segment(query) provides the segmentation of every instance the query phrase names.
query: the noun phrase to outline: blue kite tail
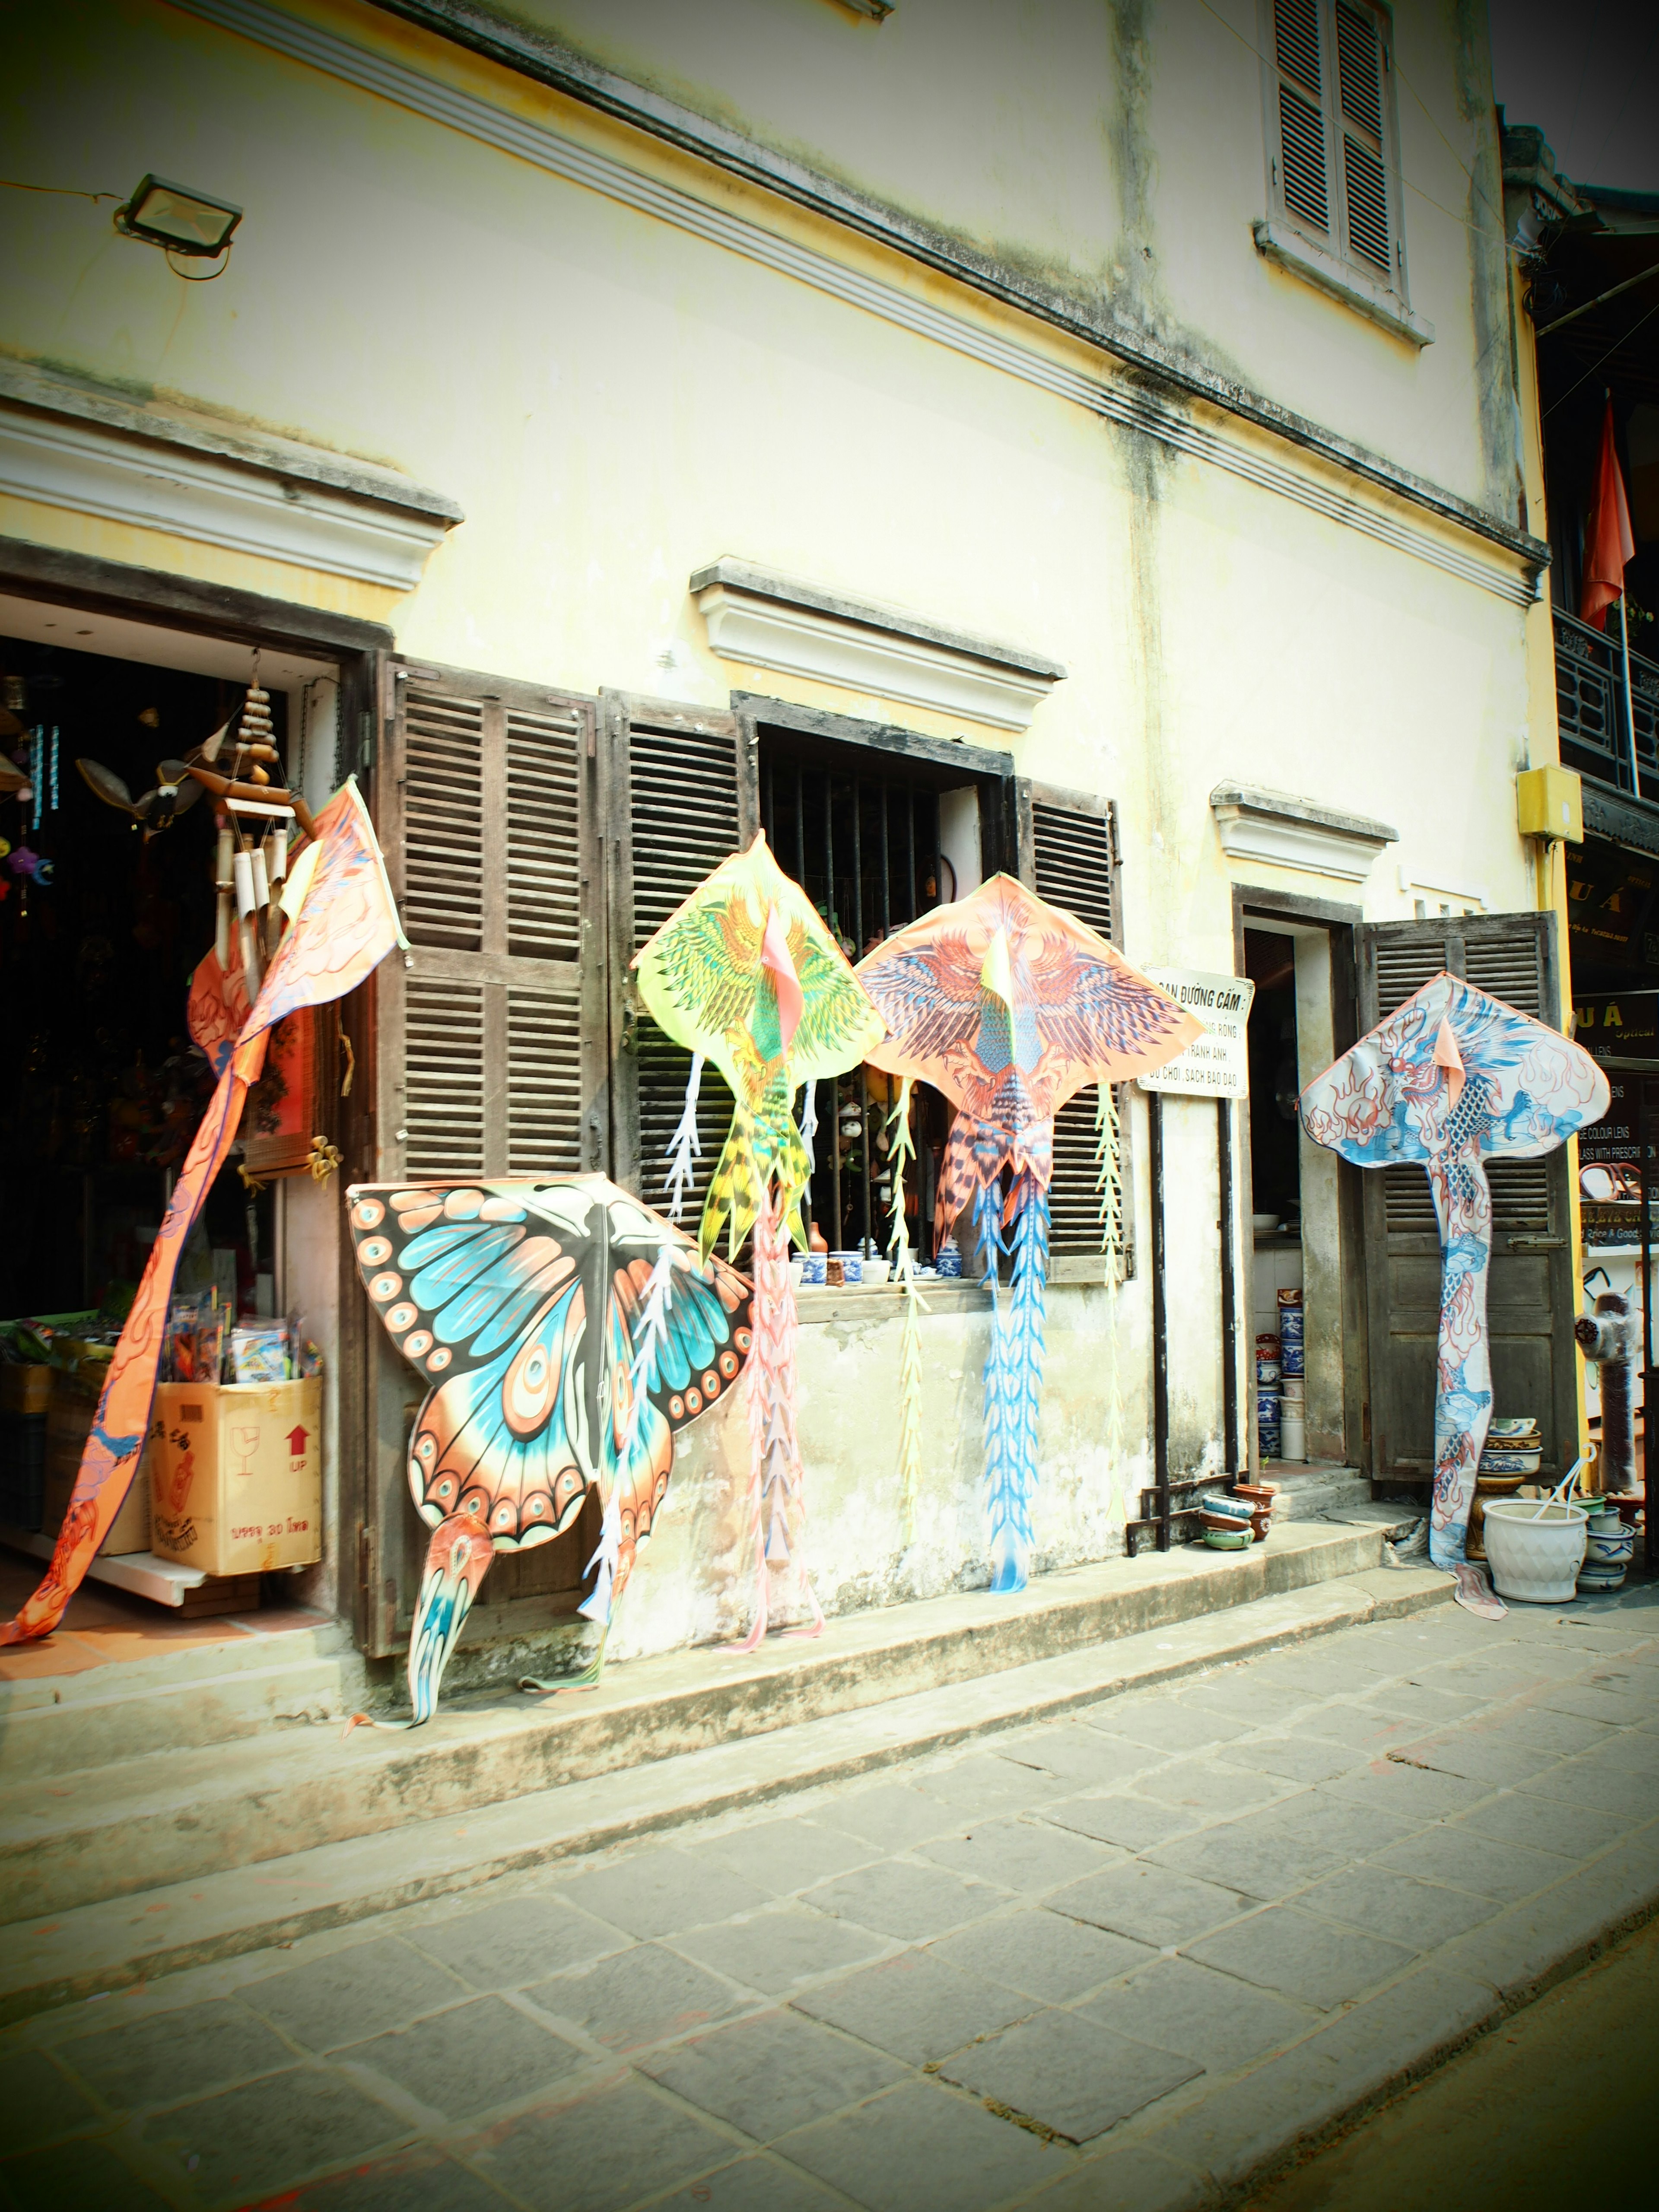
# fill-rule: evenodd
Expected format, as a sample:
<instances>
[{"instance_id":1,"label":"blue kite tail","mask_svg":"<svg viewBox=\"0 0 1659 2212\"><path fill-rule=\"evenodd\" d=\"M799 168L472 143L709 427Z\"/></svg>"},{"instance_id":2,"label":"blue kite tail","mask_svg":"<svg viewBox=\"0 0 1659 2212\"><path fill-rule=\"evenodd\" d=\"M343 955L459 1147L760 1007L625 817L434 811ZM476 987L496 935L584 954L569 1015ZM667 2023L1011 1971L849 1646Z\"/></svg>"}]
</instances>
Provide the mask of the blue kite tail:
<instances>
[{"instance_id":1,"label":"blue kite tail","mask_svg":"<svg viewBox=\"0 0 1659 2212\"><path fill-rule=\"evenodd\" d=\"M993 1343L986 1376L986 1466L994 1592L1008 1593L1025 1588L1033 1543L1032 1506L1037 1481L1039 1412L1044 1350L1045 1291L1050 1212L1047 1193L1028 1183L1015 1199L1020 1208L1014 1224L1014 1269L1009 1310L994 1312Z\"/></svg>"}]
</instances>

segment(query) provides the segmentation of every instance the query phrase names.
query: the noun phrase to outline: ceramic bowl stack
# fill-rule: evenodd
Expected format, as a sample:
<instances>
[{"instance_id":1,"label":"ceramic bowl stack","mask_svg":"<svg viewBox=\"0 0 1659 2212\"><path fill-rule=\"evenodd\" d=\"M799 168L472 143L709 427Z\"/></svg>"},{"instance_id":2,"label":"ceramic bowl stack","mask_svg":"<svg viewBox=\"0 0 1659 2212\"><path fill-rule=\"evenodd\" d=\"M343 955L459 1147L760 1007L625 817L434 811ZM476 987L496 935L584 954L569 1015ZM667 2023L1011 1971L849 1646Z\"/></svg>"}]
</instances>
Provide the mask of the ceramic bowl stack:
<instances>
[{"instance_id":1,"label":"ceramic bowl stack","mask_svg":"<svg viewBox=\"0 0 1659 2212\"><path fill-rule=\"evenodd\" d=\"M1517 1482L1536 1480L1541 1465L1542 1449L1541 1438L1535 1416L1492 1420L1478 1469L1480 1477L1516 1478Z\"/></svg>"},{"instance_id":2,"label":"ceramic bowl stack","mask_svg":"<svg viewBox=\"0 0 1659 2212\"><path fill-rule=\"evenodd\" d=\"M1200 1498L1199 1506L1204 1526L1204 1542L1212 1548L1243 1550L1259 1538L1256 1512L1249 1500L1224 1494L1206 1494Z\"/></svg>"},{"instance_id":3,"label":"ceramic bowl stack","mask_svg":"<svg viewBox=\"0 0 1659 2212\"><path fill-rule=\"evenodd\" d=\"M1587 1528L1585 1558L1577 1577L1577 1588L1580 1594L1617 1590L1622 1586L1633 1554L1636 1530L1633 1522L1626 1524L1612 1499L1593 1498L1587 1501L1591 1510Z\"/></svg>"},{"instance_id":4,"label":"ceramic bowl stack","mask_svg":"<svg viewBox=\"0 0 1659 2212\"><path fill-rule=\"evenodd\" d=\"M1260 1452L1262 1460L1279 1458L1281 1449L1281 1389L1280 1340L1277 1334L1263 1333L1256 1337L1257 1425Z\"/></svg>"},{"instance_id":5,"label":"ceramic bowl stack","mask_svg":"<svg viewBox=\"0 0 1659 2212\"><path fill-rule=\"evenodd\" d=\"M1286 1461L1299 1462L1305 1459L1304 1346L1302 1291L1299 1288L1281 1288L1277 1293L1281 1354L1280 1455Z\"/></svg>"}]
</instances>

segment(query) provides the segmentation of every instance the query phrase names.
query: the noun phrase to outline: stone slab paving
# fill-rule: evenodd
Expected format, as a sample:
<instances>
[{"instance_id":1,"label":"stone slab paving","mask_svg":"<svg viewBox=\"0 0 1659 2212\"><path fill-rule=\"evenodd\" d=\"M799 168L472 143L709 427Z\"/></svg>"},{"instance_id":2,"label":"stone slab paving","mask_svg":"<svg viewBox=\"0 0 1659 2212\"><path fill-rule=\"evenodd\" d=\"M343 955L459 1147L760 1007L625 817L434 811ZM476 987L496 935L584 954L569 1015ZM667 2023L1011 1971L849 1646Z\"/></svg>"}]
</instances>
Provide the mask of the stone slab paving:
<instances>
[{"instance_id":1,"label":"stone slab paving","mask_svg":"<svg viewBox=\"0 0 1659 2212\"><path fill-rule=\"evenodd\" d=\"M619 2212L647 2205L719 2211L1169 2212L1224 2201L1289 2153L1404 2081L1659 1905L1659 1589L1479 1622L1451 1610L1364 1626L858 1778L532 1871L40 2016L0 2036L0 2202L25 2212L223 2212L279 2202L286 2212Z\"/></svg>"}]
</instances>

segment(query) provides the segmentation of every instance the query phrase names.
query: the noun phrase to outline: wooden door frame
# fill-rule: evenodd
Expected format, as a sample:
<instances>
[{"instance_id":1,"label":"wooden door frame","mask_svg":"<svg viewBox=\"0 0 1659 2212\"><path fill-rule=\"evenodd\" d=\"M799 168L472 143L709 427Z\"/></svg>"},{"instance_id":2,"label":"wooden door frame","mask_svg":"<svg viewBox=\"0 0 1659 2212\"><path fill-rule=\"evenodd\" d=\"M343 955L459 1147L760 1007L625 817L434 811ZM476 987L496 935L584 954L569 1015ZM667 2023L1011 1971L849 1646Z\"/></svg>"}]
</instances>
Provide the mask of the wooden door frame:
<instances>
[{"instance_id":1,"label":"wooden door frame","mask_svg":"<svg viewBox=\"0 0 1659 2212\"><path fill-rule=\"evenodd\" d=\"M1362 906L1233 882L1231 885L1235 973L1244 975L1244 932L1250 916L1325 929L1330 939L1331 1012L1334 1054L1339 1056L1358 1041L1358 973L1355 953L1356 931L1364 919ZM1368 1308L1365 1292L1367 1266L1362 1172L1346 1161L1338 1161L1338 1233L1343 1252L1353 1254L1360 1264L1343 1269L1343 1419L1345 1461L1369 1477L1371 1472ZM1256 1418L1256 1392L1253 1343L1247 1328L1245 1399L1248 1408L1248 1455L1252 1474L1259 1479L1261 1469ZM1235 1129L1234 1155L1242 1196L1241 1217L1248 1224L1255 1210L1248 1113L1242 1144ZM1245 1310L1250 1310L1247 1274ZM1253 1234L1249 1259L1254 1264Z\"/></svg>"},{"instance_id":2,"label":"wooden door frame","mask_svg":"<svg viewBox=\"0 0 1659 2212\"><path fill-rule=\"evenodd\" d=\"M386 665L395 640L386 626L248 591L4 537L0 538L0 592L252 647L289 651L335 664L339 678L337 773L356 773L378 824L376 776ZM371 1632L366 1480L374 1431L370 1335L349 1237L339 1237L338 1337L336 1358L338 1440L336 1607L364 1645ZM338 1105L337 1141L343 1156L336 1188L373 1176L375 1159L376 978L373 975L339 1004L339 1018L355 1062L351 1092Z\"/></svg>"}]
</instances>

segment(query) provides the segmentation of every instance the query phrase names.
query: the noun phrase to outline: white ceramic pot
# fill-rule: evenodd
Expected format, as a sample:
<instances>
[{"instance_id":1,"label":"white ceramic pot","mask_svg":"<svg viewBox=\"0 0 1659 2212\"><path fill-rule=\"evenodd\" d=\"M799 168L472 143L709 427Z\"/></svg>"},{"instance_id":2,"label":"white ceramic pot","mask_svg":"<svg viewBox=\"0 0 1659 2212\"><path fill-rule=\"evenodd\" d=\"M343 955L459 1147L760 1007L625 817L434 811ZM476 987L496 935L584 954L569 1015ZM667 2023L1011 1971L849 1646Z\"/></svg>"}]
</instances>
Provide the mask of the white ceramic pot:
<instances>
[{"instance_id":1,"label":"white ceramic pot","mask_svg":"<svg viewBox=\"0 0 1659 2212\"><path fill-rule=\"evenodd\" d=\"M1505 1599L1540 1603L1565 1601L1576 1595L1577 1574L1585 1557L1587 1516L1580 1507L1550 1504L1540 1519L1537 1502L1518 1498L1493 1498L1486 1504L1483 1524L1486 1554L1497 1592Z\"/></svg>"},{"instance_id":2,"label":"white ceramic pot","mask_svg":"<svg viewBox=\"0 0 1659 2212\"><path fill-rule=\"evenodd\" d=\"M1304 1419L1301 1405L1287 1400L1282 1401L1280 1427L1281 1443L1280 1457L1286 1462L1304 1462L1306 1455Z\"/></svg>"}]
</instances>

